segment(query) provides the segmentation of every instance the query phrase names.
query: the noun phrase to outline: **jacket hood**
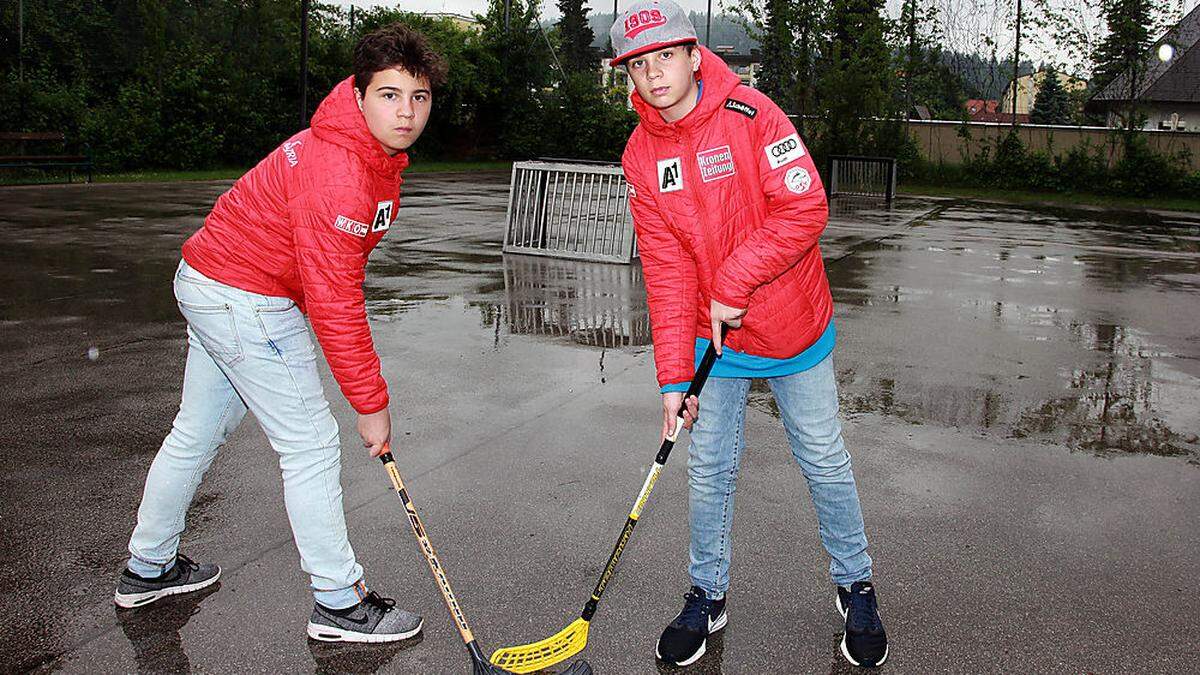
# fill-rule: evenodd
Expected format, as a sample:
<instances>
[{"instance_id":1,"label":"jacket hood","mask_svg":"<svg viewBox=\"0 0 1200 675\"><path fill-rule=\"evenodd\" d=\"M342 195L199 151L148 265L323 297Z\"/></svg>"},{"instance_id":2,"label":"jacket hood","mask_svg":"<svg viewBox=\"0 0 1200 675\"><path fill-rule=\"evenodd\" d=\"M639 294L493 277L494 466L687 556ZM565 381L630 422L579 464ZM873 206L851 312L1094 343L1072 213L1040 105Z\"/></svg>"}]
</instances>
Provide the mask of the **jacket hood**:
<instances>
[{"instance_id":1,"label":"jacket hood","mask_svg":"<svg viewBox=\"0 0 1200 675\"><path fill-rule=\"evenodd\" d=\"M703 93L696 107L683 118L672 123L665 121L658 110L644 101L636 89L630 95L631 102L640 119L642 125L651 133L658 136L672 136L680 130L696 129L706 123L724 104L725 100L742 81L721 58L704 46L697 46L703 56L697 78L703 83Z\"/></svg>"},{"instance_id":2,"label":"jacket hood","mask_svg":"<svg viewBox=\"0 0 1200 675\"><path fill-rule=\"evenodd\" d=\"M344 148L358 156L375 171L386 176L398 175L409 163L407 153L401 152L389 156L381 144L370 132L362 112L358 108L353 88L353 75L340 82L320 104L311 121L312 132L319 138Z\"/></svg>"}]
</instances>

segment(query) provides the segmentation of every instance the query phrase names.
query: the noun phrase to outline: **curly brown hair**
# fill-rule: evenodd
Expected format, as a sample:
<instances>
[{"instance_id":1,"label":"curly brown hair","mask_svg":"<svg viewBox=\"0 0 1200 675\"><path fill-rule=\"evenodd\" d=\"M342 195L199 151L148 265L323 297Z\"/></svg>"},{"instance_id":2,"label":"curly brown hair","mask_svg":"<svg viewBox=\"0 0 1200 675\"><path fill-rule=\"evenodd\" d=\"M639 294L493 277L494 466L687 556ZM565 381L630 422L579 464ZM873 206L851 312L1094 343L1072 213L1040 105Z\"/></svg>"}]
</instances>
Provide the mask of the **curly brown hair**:
<instances>
[{"instance_id":1,"label":"curly brown hair","mask_svg":"<svg viewBox=\"0 0 1200 675\"><path fill-rule=\"evenodd\" d=\"M386 69L398 68L406 71L415 77L427 79L431 87L437 89L446 83L447 65L442 56L432 49L424 35L402 23L396 22L377 29L364 36L355 47L353 59L354 85L359 92L365 94L374 74Z\"/></svg>"}]
</instances>

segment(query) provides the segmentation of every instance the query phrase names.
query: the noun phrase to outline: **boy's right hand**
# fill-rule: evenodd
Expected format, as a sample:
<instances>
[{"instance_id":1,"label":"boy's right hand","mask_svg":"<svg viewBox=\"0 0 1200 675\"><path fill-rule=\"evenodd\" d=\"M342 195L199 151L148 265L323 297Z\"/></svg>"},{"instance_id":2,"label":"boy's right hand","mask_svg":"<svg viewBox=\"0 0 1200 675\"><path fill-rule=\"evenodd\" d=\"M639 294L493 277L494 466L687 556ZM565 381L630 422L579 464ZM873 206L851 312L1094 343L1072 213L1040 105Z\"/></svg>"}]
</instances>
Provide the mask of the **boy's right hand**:
<instances>
[{"instance_id":1,"label":"boy's right hand","mask_svg":"<svg viewBox=\"0 0 1200 675\"><path fill-rule=\"evenodd\" d=\"M665 440L675 429L676 421L684 401L685 392L667 392L662 394L663 414L663 424L661 440ZM683 410L684 428L691 429L699 414L698 397L692 396L687 399L687 405Z\"/></svg>"},{"instance_id":2,"label":"boy's right hand","mask_svg":"<svg viewBox=\"0 0 1200 675\"><path fill-rule=\"evenodd\" d=\"M357 428L365 447L369 448L371 457L380 457L391 444L391 426L390 413L388 407L374 413L368 414L359 414Z\"/></svg>"}]
</instances>

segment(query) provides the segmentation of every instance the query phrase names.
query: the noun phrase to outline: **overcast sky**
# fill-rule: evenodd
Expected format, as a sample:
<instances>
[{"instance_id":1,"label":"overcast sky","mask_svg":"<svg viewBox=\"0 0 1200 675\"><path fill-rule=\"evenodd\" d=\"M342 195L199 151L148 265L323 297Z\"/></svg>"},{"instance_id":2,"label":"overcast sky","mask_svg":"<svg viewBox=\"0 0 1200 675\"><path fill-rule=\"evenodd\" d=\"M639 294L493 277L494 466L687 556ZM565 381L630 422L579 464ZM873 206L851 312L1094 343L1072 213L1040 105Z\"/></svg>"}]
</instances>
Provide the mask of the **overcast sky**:
<instances>
[{"instance_id":1,"label":"overcast sky","mask_svg":"<svg viewBox=\"0 0 1200 675\"><path fill-rule=\"evenodd\" d=\"M995 49L1000 59L1010 55L1013 47L1011 15L1016 3L1012 0L932 0L943 20L946 47L960 51L986 51L979 35L990 35L995 42ZM1090 66L1085 50L1065 48L1048 35L1039 35L1034 31L1025 35L1022 40L1022 56L1036 62L1049 61L1085 77ZM484 0L404 0L397 2L382 2L378 0L339 0L343 6L351 4L363 7L382 5L415 12L443 11L463 14L484 13L488 3ZM1074 18L1074 22L1097 40L1103 33L1103 24L1098 14L1096 0L1034 0L1025 2L1026 11L1036 11L1037 5L1048 5L1058 8ZM1200 0L1163 0L1155 5L1172 12L1177 18L1197 6ZM542 17L551 21L559 16L555 0L542 0ZM612 13L612 0L588 0L593 12ZM707 8L707 0L675 0L687 9L702 12ZM897 15L901 0L885 0L890 14ZM712 0L714 13L721 11L722 0ZM619 0L619 8L627 7L632 0Z\"/></svg>"}]
</instances>

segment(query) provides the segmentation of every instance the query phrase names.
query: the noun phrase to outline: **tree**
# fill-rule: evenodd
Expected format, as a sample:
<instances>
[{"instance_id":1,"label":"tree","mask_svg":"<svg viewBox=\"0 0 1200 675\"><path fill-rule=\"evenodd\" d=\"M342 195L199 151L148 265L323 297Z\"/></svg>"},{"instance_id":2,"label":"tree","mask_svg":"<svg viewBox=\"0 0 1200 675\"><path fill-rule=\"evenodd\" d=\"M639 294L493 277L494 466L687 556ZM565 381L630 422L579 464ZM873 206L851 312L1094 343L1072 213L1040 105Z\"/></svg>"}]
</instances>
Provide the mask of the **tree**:
<instances>
[{"instance_id":1,"label":"tree","mask_svg":"<svg viewBox=\"0 0 1200 675\"><path fill-rule=\"evenodd\" d=\"M562 15L557 25L560 39L560 60L564 69L569 73L589 73L596 72L598 67L597 56L591 47L596 36L589 24L586 6L582 0L558 0L557 5Z\"/></svg>"},{"instance_id":2,"label":"tree","mask_svg":"<svg viewBox=\"0 0 1200 675\"><path fill-rule=\"evenodd\" d=\"M795 87L796 81L796 68L795 39L791 24L792 8L789 0L765 0L762 15L762 67L758 77L758 86L768 96L785 107Z\"/></svg>"},{"instance_id":3,"label":"tree","mask_svg":"<svg viewBox=\"0 0 1200 675\"><path fill-rule=\"evenodd\" d=\"M1031 112L1031 122L1038 124L1050 124L1061 125L1070 124L1072 119L1071 101L1067 92L1060 82L1058 73L1053 66L1049 66L1042 71L1043 78Z\"/></svg>"},{"instance_id":4,"label":"tree","mask_svg":"<svg viewBox=\"0 0 1200 675\"><path fill-rule=\"evenodd\" d=\"M895 115L893 52L887 41L889 27L882 14L884 0L832 0L828 24L829 41L822 47L817 87L818 103L824 117L825 133L822 146L829 154L858 154L876 152L882 139L879 133L892 131L887 124L879 121Z\"/></svg>"},{"instance_id":5,"label":"tree","mask_svg":"<svg viewBox=\"0 0 1200 675\"><path fill-rule=\"evenodd\" d=\"M1148 63L1147 59L1153 22L1151 0L1101 0L1101 6L1109 33L1101 41L1093 57L1095 65L1093 84L1098 91L1115 82L1120 90L1117 97L1125 103L1118 114L1126 130L1132 130L1141 126L1142 118L1137 105L1137 98L1144 83Z\"/></svg>"}]
</instances>

